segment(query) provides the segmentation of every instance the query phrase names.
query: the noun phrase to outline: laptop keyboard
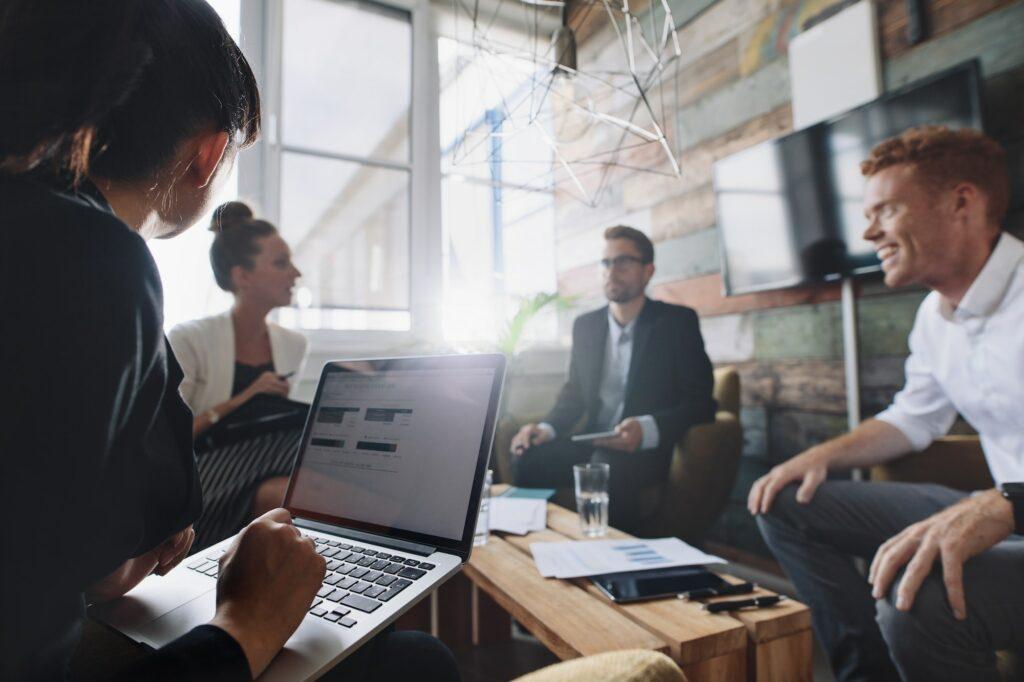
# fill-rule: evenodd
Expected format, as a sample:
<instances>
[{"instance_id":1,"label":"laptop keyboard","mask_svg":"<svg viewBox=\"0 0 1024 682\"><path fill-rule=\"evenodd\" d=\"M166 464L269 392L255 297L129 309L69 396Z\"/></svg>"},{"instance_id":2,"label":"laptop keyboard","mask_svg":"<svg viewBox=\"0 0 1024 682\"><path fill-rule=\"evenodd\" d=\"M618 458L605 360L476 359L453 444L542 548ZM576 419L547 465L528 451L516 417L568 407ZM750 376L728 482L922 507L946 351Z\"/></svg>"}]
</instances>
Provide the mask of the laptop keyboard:
<instances>
[{"instance_id":1,"label":"laptop keyboard","mask_svg":"<svg viewBox=\"0 0 1024 682\"><path fill-rule=\"evenodd\" d=\"M371 613L435 567L435 565L414 559L316 536L302 532L316 542L316 549L327 561L326 573L321 586L309 609L309 615L350 628L358 623L354 616ZM195 557L186 567L216 580L219 567L218 560L225 550L218 550Z\"/></svg>"}]
</instances>

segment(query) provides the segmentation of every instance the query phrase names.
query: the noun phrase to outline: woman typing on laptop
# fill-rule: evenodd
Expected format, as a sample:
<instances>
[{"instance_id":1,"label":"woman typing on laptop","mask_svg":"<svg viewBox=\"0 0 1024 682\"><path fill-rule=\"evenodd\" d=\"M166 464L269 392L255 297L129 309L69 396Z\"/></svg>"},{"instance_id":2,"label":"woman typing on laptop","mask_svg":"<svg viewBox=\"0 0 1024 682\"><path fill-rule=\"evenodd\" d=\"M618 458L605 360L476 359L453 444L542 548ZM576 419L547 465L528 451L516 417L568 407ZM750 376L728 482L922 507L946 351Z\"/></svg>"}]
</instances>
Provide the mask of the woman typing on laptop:
<instances>
[{"instance_id":1,"label":"woman typing on laptop","mask_svg":"<svg viewBox=\"0 0 1024 682\"><path fill-rule=\"evenodd\" d=\"M192 451L192 416L178 394L182 373L162 334L162 285L143 239L173 237L202 215L219 179L227 173L239 148L257 138L260 120L259 94L249 65L211 8L201 0L102 0L72 3L55 0L7 0L0 8L0 296L8 321L0 340L6 394L14 397L2 416L0 493L10 513L0 529L0 679L57 679L68 676L68 663L80 636L86 602L123 595L149 573L165 574L187 555L202 503ZM281 509L253 521L221 560L214 619L120 672L125 679L248 679L261 673L301 622L324 574L324 561ZM406 642L392 634L363 647L346 671L372 678L400 674L442 678L453 666L428 640Z\"/></svg>"}]
</instances>

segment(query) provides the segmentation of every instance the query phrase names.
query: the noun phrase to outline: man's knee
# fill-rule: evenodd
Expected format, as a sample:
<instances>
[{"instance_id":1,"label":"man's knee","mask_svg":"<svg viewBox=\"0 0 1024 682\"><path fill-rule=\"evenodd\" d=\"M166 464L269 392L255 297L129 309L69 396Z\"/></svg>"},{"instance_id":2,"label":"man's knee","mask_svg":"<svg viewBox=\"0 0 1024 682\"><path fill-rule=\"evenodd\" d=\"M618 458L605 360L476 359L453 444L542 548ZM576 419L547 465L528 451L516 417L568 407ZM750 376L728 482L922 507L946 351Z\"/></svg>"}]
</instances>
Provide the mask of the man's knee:
<instances>
[{"instance_id":1,"label":"man's knee","mask_svg":"<svg viewBox=\"0 0 1024 682\"><path fill-rule=\"evenodd\" d=\"M757 515L756 520L763 536L768 539L777 535L780 530L791 529L800 525L800 517L807 506L796 502L796 493L798 486L794 484L789 484L779 491L768 511Z\"/></svg>"},{"instance_id":2,"label":"man's knee","mask_svg":"<svg viewBox=\"0 0 1024 682\"><path fill-rule=\"evenodd\" d=\"M541 469L539 459L535 454L528 451L521 454L513 454L511 461L511 472L514 485L525 487L531 487L536 486L536 482L541 476Z\"/></svg>"},{"instance_id":3,"label":"man's knee","mask_svg":"<svg viewBox=\"0 0 1024 682\"><path fill-rule=\"evenodd\" d=\"M898 590L903 577L901 573L898 579L894 581L889 595L876 601L876 620L887 644L894 657L904 657L919 647L922 636L926 639L930 628L929 623L934 620L936 604L934 604L934 586L937 581L934 576L930 576L922 583L911 609L904 611L899 610L896 606Z\"/></svg>"},{"instance_id":4,"label":"man's knee","mask_svg":"<svg viewBox=\"0 0 1024 682\"><path fill-rule=\"evenodd\" d=\"M895 606L902 575L895 581L887 597L876 602L876 620L894 662L904 677L918 678L937 659L949 656L952 651L961 652L974 650L978 659L986 659L992 657L991 648L976 639L969 624L954 617L947 600L944 583L937 572L933 572L922 583L909 610L901 611ZM983 660L975 661L984 665Z\"/></svg>"}]
</instances>

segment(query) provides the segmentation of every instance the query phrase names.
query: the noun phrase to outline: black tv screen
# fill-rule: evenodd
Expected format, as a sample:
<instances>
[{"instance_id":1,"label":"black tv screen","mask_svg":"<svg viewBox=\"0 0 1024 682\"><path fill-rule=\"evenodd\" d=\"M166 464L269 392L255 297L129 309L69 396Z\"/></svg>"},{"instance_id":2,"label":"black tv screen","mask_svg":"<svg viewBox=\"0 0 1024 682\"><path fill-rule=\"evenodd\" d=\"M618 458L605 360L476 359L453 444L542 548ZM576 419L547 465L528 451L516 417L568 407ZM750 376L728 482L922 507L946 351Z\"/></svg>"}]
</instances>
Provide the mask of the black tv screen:
<instances>
[{"instance_id":1,"label":"black tv screen","mask_svg":"<svg viewBox=\"0 0 1024 682\"><path fill-rule=\"evenodd\" d=\"M839 116L726 157L715 164L713 173L725 294L730 295L795 286L866 274L881 269L872 246L861 237L866 225L861 203L865 182L859 167L874 145L910 127L931 124L982 129L979 65L976 59L890 93Z\"/></svg>"}]
</instances>

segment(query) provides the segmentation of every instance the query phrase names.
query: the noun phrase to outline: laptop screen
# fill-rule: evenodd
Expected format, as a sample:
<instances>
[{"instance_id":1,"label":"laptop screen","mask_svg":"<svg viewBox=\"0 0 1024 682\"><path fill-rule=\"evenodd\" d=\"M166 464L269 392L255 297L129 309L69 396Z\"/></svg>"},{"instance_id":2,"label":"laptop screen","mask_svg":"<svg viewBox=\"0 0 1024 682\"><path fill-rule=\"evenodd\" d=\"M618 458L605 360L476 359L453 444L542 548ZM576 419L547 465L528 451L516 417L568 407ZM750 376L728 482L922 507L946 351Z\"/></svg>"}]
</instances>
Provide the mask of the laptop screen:
<instances>
[{"instance_id":1,"label":"laptop screen","mask_svg":"<svg viewBox=\"0 0 1024 682\"><path fill-rule=\"evenodd\" d=\"M347 527L420 540L424 536L459 541L466 537L470 506L479 504L474 493L487 462L504 365L502 356L480 355L330 363L325 369L307 422L286 503L293 512Z\"/></svg>"}]
</instances>

